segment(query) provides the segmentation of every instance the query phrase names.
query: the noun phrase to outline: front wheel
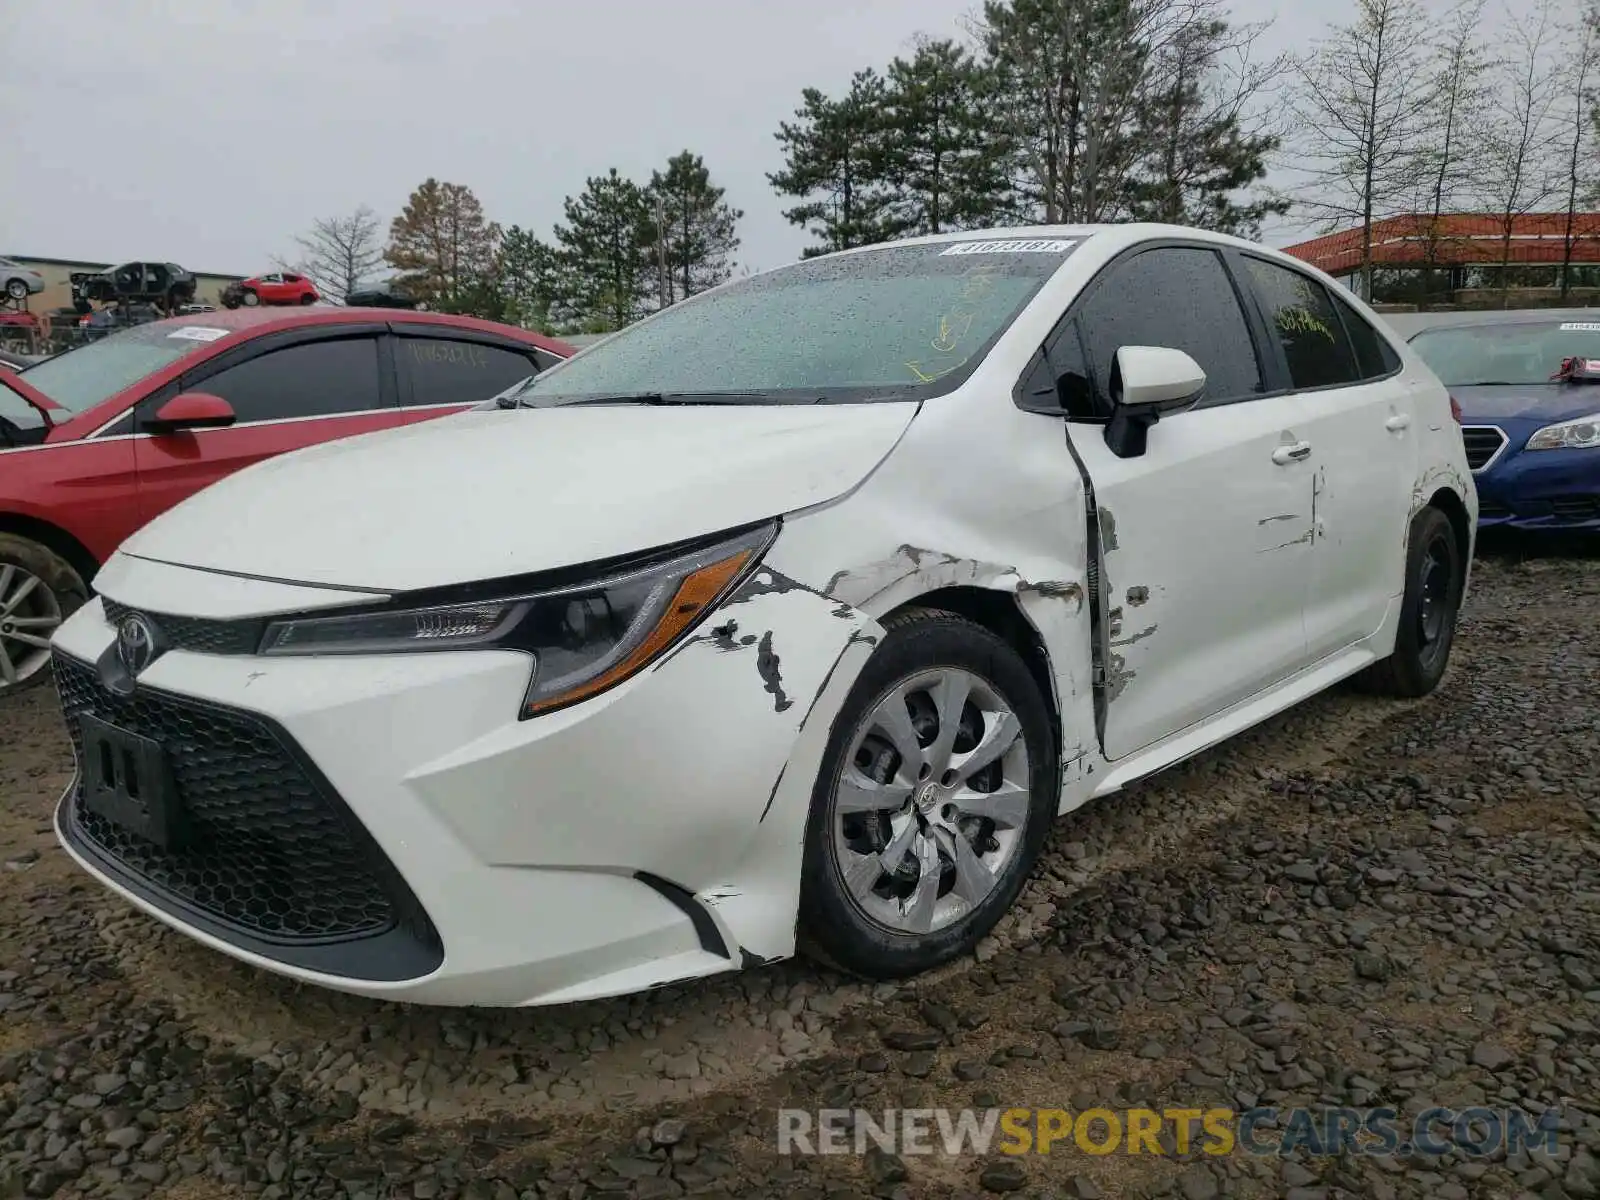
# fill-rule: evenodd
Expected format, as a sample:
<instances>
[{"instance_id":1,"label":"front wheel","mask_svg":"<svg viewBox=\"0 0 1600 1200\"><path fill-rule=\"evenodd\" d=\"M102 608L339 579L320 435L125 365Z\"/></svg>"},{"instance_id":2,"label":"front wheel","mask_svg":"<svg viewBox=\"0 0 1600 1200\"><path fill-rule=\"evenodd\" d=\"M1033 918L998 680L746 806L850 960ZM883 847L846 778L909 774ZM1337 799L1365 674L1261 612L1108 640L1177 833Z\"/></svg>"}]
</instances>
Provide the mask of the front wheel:
<instances>
[{"instance_id":1,"label":"front wheel","mask_svg":"<svg viewBox=\"0 0 1600 1200\"><path fill-rule=\"evenodd\" d=\"M1015 901L1048 835L1059 800L1059 777L1048 708L1030 671L1016 651L988 630L953 614L911 609L885 621L886 636L852 690L836 722L812 799L803 866L800 922L802 949L838 969L867 978L898 978L926 971L971 950Z\"/></svg>"},{"instance_id":2,"label":"front wheel","mask_svg":"<svg viewBox=\"0 0 1600 1200\"><path fill-rule=\"evenodd\" d=\"M316 295L310 293L306 293L301 296L299 303L304 306L313 305L317 299Z\"/></svg>"},{"instance_id":3,"label":"front wheel","mask_svg":"<svg viewBox=\"0 0 1600 1200\"><path fill-rule=\"evenodd\" d=\"M1403 698L1418 698L1433 692L1442 679L1447 666L1464 589L1466 564L1454 527L1444 512L1431 506L1418 511L1412 522L1407 548L1406 583L1394 653L1366 670L1360 681L1367 691Z\"/></svg>"},{"instance_id":4,"label":"front wheel","mask_svg":"<svg viewBox=\"0 0 1600 1200\"><path fill-rule=\"evenodd\" d=\"M244 306L251 307L258 306L261 302L259 294L252 290L246 290L242 295L241 300Z\"/></svg>"},{"instance_id":5,"label":"front wheel","mask_svg":"<svg viewBox=\"0 0 1600 1200\"><path fill-rule=\"evenodd\" d=\"M18 536L0 533L0 698L45 678L50 660L50 637L63 621L87 600L87 588L74 568L42 545Z\"/></svg>"},{"instance_id":6,"label":"front wheel","mask_svg":"<svg viewBox=\"0 0 1600 1200\"><path fill-rule=\"evenodd\" d=\"M7 282L6 289L7 294L14 300L21 300L26 298L29 293L28 284L22 279L13 278Z\"/></svg>"}]
</instances>

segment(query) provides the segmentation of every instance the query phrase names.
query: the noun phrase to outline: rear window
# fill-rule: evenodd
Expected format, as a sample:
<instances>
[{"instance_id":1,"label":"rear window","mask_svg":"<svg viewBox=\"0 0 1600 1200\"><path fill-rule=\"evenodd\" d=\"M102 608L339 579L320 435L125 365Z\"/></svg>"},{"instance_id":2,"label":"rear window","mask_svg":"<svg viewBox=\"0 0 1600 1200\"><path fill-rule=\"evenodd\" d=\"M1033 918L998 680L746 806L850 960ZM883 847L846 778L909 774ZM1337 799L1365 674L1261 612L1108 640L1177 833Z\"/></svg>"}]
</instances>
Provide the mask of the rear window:
<instances>
[{"instance_id":1,"label":"rear window","mask_svg":"<svg viewBox=\"0 0 1600 1200\"><path fill-rule=\"evenodd\" d=\"M524 405L541 406L591 398L644 393L726 395L741 402L917 398L951 390L974 369L994 342L1080 242L1080 238L1056 237L937 243L886 248L808 260L692 298L625 330L539 377L519 395Z\"/></svg>"},{"instance_id":2,"label":"rear window","mask_svg":"<svg viewBox=\"0 0 1600 1200\"><path fill-rule=\"evenodd\" d=\"M1570 357L1600 358L1600 320L1538 321L1439 328L1416 334L1409 343L1446 386L1530 385L1548 382L1558 371L1563 360Z\"/></svg>"},{"instance_id":3,"label":"rear window","mask_svg":"<svg viewBox=\"0 0 1600 1200\"><path fill-rule=\"evenodd\" d=\"M175 326L162 323L140 326L118 331L62 353L26 369L23 373L28 383L74 416L87 411L124 389L180 359L194 354L231 331L201 324Z\"/></svg>"}]
</instances>

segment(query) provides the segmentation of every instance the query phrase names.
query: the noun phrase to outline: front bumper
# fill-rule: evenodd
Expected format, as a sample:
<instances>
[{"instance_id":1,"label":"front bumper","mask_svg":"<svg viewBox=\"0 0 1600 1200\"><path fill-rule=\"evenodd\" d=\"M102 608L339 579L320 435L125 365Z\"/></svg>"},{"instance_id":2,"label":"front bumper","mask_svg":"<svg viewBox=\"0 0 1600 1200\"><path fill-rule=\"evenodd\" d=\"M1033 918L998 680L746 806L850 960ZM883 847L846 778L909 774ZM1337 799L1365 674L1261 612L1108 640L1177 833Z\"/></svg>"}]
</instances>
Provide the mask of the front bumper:
<instances>
[{"instance_id":1,"label":"front bumper","mask_svg":"<svg viewBox=\"0 0 1600 1200\"><path fill-rule=\"evenodd\" d=\"M1474 477L1480 503L1479 526L1484 529L1501 528L1530 531L1600 531L1600 451L1592 449L1568 449L1528 452L1521 449L1525 436Z\"/></svg>"},{"instance_id":2,"label":"front bumper","mask_svg":"<svg viewBox=\"0 0 1600 1200\"><path fill-rule=\"evenodd\" d=\"M552 1003L626 993L793 953L801 830L829 725L869 651L876 623L817 594L760 572L710 621L768 633L732 641L700 632L634 679L583 704L526 722L516 719L530 671L523 655L498 651L294 659L168 651L138 677L134 710L104 693L94 664L115 645L100 599L84 607L57 632L58 680L69 716L86 710L164 742L195 837L173 854L211 857L174 863L82 809L80 780L63 796L56 815L57 838L80 865L139 908L216 950L291 978L361 995L434 1004L513 1005ZM138 608L138 571L119 577L117 602ZM149 574L165 591L172 567Z\"/></svg>"}]
</instances>

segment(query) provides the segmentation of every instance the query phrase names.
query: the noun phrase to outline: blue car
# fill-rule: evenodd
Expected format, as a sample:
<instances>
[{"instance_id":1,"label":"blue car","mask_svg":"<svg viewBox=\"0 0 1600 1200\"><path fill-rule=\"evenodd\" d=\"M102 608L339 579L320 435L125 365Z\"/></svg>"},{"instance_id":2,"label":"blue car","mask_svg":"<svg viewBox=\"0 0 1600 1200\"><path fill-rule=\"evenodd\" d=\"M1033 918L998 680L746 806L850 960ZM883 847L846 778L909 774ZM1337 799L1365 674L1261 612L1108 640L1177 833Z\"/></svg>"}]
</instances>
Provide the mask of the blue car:
<instances>
[{"instance_id":1,"label":"blue car","mask_svg":"<svg viewBox=\"0 0 1600 1200\"><path fill-rule=\"evenodd\" d=\"M1600 531L1600 311L1596 310L1522 310L1464 315L1414 334L1409 343L1443 382L1459 406L1466 449L1480 501L1480 528L1556 531Z\"/></svg>"}]
</instances>

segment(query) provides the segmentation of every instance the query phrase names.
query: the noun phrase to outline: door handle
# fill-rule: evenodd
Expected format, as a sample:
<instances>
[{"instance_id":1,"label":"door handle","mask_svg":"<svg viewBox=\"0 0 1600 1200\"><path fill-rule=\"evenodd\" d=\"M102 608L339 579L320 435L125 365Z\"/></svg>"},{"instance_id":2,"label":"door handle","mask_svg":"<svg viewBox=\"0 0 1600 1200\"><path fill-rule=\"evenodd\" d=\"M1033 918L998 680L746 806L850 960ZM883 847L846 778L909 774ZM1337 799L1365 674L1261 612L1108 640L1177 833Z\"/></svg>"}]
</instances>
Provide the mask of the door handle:
<instances>
[{"instance_id":1,"label":"door handle","mask_svg":"<svg viewBox=\"0 0 1600 1200\"><path fill-rule=\"evenodd\" d=\"M1388 431L1395 432L1400 432L1410 427L1411 419L1408 415L1402 414L1397 414L1389 418L1385 423L1385 427Z\"/></svg>"},{"instance_id":2,"label":"door handle","mask_svg":"<svg viewBox=\"0 0 1600 1200\"><path fill-rule=\"evenodd\" d=\"M1289 446L1281 446L1272 452L1272 461L1278 465L1287 465L1293 462L1306 460L1311 454L1312 448L1309 442L1300 442Z\"/></svg>"}]
</instances>

